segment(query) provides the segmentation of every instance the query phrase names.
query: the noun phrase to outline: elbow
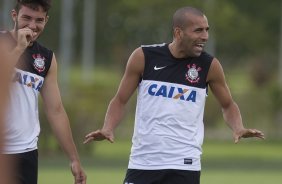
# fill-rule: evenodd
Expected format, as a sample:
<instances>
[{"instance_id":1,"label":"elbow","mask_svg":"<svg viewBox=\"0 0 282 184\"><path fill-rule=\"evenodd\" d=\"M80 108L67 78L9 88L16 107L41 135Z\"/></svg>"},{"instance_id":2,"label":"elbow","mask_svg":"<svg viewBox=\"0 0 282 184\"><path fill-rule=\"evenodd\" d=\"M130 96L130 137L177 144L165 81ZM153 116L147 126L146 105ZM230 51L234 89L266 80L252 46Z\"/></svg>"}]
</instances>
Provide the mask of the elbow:
<instances>
[{"instance_id":1,"label":"elbow","mask_svg":"<svg viewBox=\"0 0 282 184\"><path fill-rule=\"evenodd\" d=\"M225 112L231 109L238 108L238 107L235 101L231 100L221 105L222 107L223 112Z\"/></svg>"}]
</instances>

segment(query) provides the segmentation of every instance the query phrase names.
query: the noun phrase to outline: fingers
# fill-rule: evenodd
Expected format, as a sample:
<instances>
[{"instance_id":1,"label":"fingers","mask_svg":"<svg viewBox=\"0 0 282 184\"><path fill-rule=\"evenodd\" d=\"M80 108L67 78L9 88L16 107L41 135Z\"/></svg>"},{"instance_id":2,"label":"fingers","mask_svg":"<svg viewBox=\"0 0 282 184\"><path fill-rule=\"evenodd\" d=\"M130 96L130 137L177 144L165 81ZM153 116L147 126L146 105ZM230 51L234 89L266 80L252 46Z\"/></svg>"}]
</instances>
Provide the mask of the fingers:
<instances>
[{"instance_id":1,"label":"fingers","mask_svg":"<svg viewBox=\"0 0 282 184\"><path fill-rule=\"evenodd\" d=\"M22 28L24 29L19 29L17 32L17 39L18 45L22 47L22 48L26 48L30 43L33 39L33 38L37 36L38 33L37 33L32 30L28 28Z\"/></svg>"},{"instance_id":2,"label":"fingers","mask_svg":"<svg viewBox=\"0 0 282 184\"><path fill-rule=\"evenodd\" d=\"M253 130L254 133L253 133L256 137L263 138L264 140L265 136L264 138L264 133L258 130Z\"/></svg>"},{"instance_id":3,"label":"fingers","mask_svg":"<svg viewBox=\"0 0 282 184\"><path fill-rule=\"evenodd\" d=\"M241 137L239 136L235 136L234 138L234 142L236 145L239 141Z\"/></svg>"},{"instance_id":4,"label":"fingers","mask_svg":"<svg viewBox=\"0 0 282 184\"><path fill-rule=\"evenodd\" d=\"M72 162L71 165L71 170L74 177L74 183L77 184L86 184L86 178L87 178L83 170L78 162Z\"/></svg>"},{"instance_id":5,"label":"fingers","mask_svg":"<svg viewBox=\"0 0 282 184\"><path fill-rule=\"evenodd\" d=\"M263 139L265 139L264 134L264 133L258 130L254 129L248 129L247 135L246 133L244 137L257 137Z\"/></svg>"},{"instance_id":6,"label":"fingers","mask_svg":"<svg viewBox=\"0 0 282 184\"><path fill-rule=\"evenodd\" d=\"M81 172L81 173L78 174L74 176L75 178L75 184L86 184L86 175L85 174Z\"/></svg>"},{"instance_id":7,"label":"fingers","mask_svg":"<svg viewBox=\"0 0 282 184\"><path fill-rule=\"evenodd\" d=\"M82 173L81 173L75 176L75 184L86 184L86 176Z\"/></svg>"},{"instance_id":8,"label":"fingers","mask_svg":"<svg viewBox=\"0 0 282 184\"><path fill-rule=\"evenodd\" d=\"M85 138L90 138L94 136L96 134L98 134L96 133L100 130L96 130L98 131L92 132L90 133L85 136Z\"/></svg>"},{"instance_id":9,"label":"fingers","mask_svg":"<svg viewBox=\"0 0 282 184\"><path fill-rule=\"evenodd\" d=\"M83 144L86 144L94 140L95 138L96 137L97 137L100 132L100 130L99 130L92 132L88 134L85 136L85 140L84 140Z\"/></svg>"},{"instance_id":10,"label":"fingers","mask_svg":"<svg viewBox=\"0 0 282 184\"><path fill-rule=\"evenodd\" d=\"M234 137L234 141L236 145L240 140L242 138L247 138L256 137L261 139L265 139L264 133L262 131L254 129L245 129L245 130L240 133L241 134L236 134L235 132Z\"/></svg>"},{"instance_id":11,"label":"fingers","mask_svg":"<svg viewBox=\"0 0 282 184\"><path fill-rule=\"evenodd\" d=\"M107 140L112 143L114 143L114 141L113 137L108 137Z\"/></svg>"},{"instance_id":12,"label":"fingers","mask_svg":"<svg viewBox=\"0 0 282 184\"><path fill-rule=\"evenodd\" d=\"M93 141L95 138L96 136L97 138L97 131L93 132L90 133L85 136L85 140L84 140L83 144L86 144Z\"/></svg>"},{"instance_id":13,"label":"fingers","mask_svg":"<svg viewBox=\"0 0 282 184\"><path fill-rule=\"evenodd\" d=\"M114 142L114 138L112 133L108 132L100 131L102 130L98 130L93 132L92 132L86 135L83 144L86 144L93 141L101 141L105 139L106 139L110 142L112 143Z\"/></svg>"},{"instance_id":14,"label":"fingers","mask_svg":"<svg viewBox=\"0 0 282 184\"><path fill-rule=\"evenodd\" d=\"M83 142L83 144L86 144L92 141L93 141L94 138L92 137L88 137L90 138L86 138Z\"/></svg>"},{"instance_id":15,"label":"fingers","mask_svg":"<svg viewBox=\"0 0 282 184\"><path fill-rule=\"evenodd\" d=\"M24 29L19 29L18 32L18 37L22 38L20 37L22 36L28 38L28 37L32 37L34 34L34 33L31 29L27 28L22 28Z\"/></svg>"}]
</instances>

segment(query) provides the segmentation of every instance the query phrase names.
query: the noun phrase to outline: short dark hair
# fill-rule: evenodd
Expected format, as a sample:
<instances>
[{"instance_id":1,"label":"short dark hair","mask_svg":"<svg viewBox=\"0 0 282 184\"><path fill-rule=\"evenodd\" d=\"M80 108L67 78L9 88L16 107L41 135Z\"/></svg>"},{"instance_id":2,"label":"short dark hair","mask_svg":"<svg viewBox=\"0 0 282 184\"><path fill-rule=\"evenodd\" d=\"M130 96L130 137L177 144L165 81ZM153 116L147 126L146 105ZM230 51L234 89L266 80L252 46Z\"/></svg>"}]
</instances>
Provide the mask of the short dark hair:
<instances>
[{"instance_id":1,"label":"short dark hair","mask_svg":"<svg viewBox=\"0 0 282 184\"><path fill-rule=\"evenodd\" d=\"M187 26L186 23L187 23L187 19L186 14L191 14L199 16L204 16L204 13L200 10L196 8L188 6L187 7L183 7L177 10L176 11L173 16L172 25L173 28L178 27L183 28Z\"/></svg>"},{"instance_id":2,"label":"short dark hair","mask_svg":"<svg viewBox=\"0 0 282 184\"><path fill-rule=\"evenodd\" d=\"M14 9L18 12L19 12L19 11L22 6L26 6L32 9L37 10L38 10L38 9L40 5L47 14L48 12L51 7L51 0L17 0L17 2Z\"/></svg>"}]
</instances>

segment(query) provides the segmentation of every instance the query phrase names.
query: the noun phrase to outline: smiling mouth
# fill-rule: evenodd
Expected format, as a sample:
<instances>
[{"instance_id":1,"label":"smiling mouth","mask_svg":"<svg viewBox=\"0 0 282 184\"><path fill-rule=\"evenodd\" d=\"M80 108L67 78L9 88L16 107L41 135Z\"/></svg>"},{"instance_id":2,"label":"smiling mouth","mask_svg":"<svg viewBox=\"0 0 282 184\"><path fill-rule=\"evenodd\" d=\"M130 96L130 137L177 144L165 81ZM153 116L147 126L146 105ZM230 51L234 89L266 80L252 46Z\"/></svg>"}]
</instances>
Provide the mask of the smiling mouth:
<instances>
[{"instance_id":1,"label":"smiling mouth","mask_svg":"<svg viewBox=\"0 0 282 184\"><path fill-rule=\"evenodd\" d=\"M196 44L196 47L203 49L204 47L204 43L203 43Z\"/></svg>"}]
</instances>

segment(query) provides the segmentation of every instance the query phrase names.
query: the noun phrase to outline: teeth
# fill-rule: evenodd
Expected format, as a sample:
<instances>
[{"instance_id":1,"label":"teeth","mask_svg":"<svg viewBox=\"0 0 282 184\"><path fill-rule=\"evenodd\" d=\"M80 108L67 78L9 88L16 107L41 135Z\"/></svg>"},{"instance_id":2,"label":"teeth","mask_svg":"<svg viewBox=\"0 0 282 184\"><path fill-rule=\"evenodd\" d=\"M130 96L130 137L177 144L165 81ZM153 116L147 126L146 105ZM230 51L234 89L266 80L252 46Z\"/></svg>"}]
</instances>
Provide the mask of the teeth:
<instances>
[{"instance_id":1,"label":"teeth","mask_svg":"<svg viewBox=\"0 0 282 184\"><path fill-rule=\"evenodd\" d=\"M204 47L204 44L197 44L197 46L202 47Z\"/></svg>"}]
</instances>

